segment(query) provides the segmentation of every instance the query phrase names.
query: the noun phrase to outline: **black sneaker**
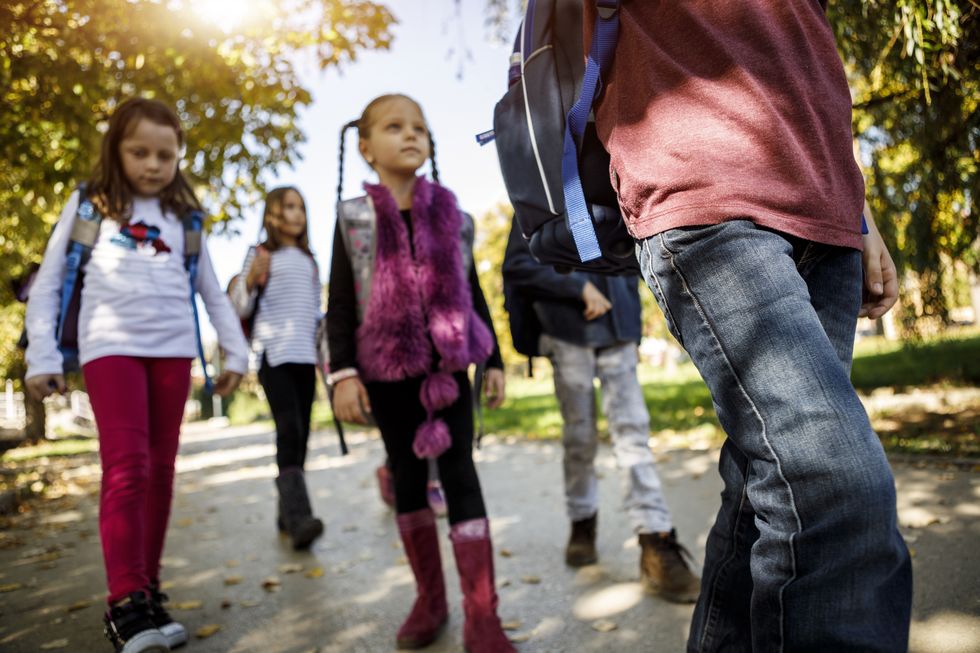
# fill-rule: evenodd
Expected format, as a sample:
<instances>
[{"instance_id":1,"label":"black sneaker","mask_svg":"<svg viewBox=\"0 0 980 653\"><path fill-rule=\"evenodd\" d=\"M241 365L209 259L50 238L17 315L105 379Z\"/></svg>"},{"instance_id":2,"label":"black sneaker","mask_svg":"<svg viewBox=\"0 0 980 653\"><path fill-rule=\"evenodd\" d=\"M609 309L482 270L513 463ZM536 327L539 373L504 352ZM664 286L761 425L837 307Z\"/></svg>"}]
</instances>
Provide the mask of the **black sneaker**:
<instances>
[{"instance_id":1,"label":"black sneaker","mask_svg":"<svg viewBox=\"0 0 980 653\"><path fill-rule=\"evenodd\" d=\"M104 618L104 634L113 645L117 653L167 653L169 649L166 638L153 623L149 600L143 592L133 592L126 598L110 607Z\"/></svg>"},{"instance_id":2,"label":"black sneaker","mask_svg":"<svg viewBox=\"0 0 980 653\"><path fill-rule=\"evenodd\" d=\"M152 584L147 587L150 604L152 621L165 637L170 649L175 649L187 643L188 635L184 626L178 622L174 621L163 605L169 601L169 597L160 591L158 585Z\"/></svg>"}]
</instances>

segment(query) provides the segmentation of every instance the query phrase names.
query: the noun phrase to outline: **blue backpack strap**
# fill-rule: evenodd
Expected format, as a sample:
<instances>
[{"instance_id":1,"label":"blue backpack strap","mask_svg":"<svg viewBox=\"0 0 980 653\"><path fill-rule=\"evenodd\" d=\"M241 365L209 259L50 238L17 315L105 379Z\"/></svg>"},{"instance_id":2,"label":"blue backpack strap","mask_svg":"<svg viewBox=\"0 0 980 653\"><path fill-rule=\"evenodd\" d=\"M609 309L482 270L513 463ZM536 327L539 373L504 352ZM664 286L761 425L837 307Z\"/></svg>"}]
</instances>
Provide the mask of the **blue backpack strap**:
<instances>
[{"instance_id":1,"label":"blue backpack strap","mask_svg":"<svg viewBox=\"0 0 980 653\"><path fill-rule=\"evenodd\" d=\"M102 216L87 195L87 186L83 183L77 186L79 201L66 255L66 268L62 286L60 311L56 333L56 341L61 342L72 298L81 273L90 256L99 232Z\"/></svg>"},{"instance_id":2,"label":"blue backpack strap","mask_svg":"<svg viewBox=\"0 0 980 653\"><path fill-rule=\"evenodd\" d=\"M566 120L562 162L562 172L566 210L569 228L574 240L581 262L602 257L588 204L585 199L578 168L578 149L575 138L582 138L594 102L600 91L602 75L607 72L614 53L619 31L619 11L620 0L595 0L598 13L584 75L580 97L570 110Z\"/></svg>"},{"instance_id":3,"label":"blue backpack strap","mask_svg":"<svg viewBox=\"0 0 980 653\"><path fill-rule=\"evenodd\" d=\"M189 296L194 319L197 348L205 381L205 388L208 393L213 391L214 385L208 371L204 352L200 326L200 319L196 301L196 283L202 240L201 234L203 229L204 215L201 210L191 210L183 219L184 230L185 266L188 273L190 288Z\"/></svg>"}]
</instances>

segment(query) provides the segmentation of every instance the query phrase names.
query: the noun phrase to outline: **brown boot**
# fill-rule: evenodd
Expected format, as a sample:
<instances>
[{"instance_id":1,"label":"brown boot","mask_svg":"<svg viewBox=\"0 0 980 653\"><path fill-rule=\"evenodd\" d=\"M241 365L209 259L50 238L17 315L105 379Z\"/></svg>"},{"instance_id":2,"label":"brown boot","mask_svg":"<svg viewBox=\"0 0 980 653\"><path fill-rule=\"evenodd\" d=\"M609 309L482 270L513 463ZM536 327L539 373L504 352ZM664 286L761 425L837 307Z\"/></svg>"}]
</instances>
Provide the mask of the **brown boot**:
<instances>
[{"instance_id":1,"label":"brown boot","mask_svg":"<svg viewBox=\"0 0 980 653\"><path fill-rule=\"evenodd\" d=\"M692 557L686 549L677 542L675 529L669 532L645 534L638 535L641 549L640 565L641 581L648 592L658 595L669 601L677 603L693 603L697 601L700 589L700 579L692 573L683 556Z\"/></svg>"},{"instance_id":2,"label":"brown boot","mask_svg":"<svg viewBox=\"0 0 980 653\"><path fill-rule=\"evenodd\" d=\"M571 523L571 533L566 550L566 564L573 567L579 567L594 564L598 561L598 557L595 543L597 527L597 512L593 517Z\"/></svg>"}]
</instances>

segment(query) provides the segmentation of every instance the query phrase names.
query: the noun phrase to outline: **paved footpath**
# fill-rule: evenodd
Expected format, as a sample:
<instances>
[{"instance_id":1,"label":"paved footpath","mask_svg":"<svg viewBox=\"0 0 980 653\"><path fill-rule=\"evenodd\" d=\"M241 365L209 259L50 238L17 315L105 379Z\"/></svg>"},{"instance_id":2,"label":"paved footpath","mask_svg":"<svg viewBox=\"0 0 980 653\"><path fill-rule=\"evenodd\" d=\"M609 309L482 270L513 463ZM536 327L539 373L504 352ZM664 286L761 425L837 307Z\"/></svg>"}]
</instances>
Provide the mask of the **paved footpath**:
<instances>
[{"instance_id":1,"label":"paved footpath","mask_svg":"<svg viewBox=\"0 0 980 653\"><path fill-rule=\"evenodd\" d=\"M294 553L274 530L273 435L260 428L210 428L197 424L186 429L178 465L178 485L163 574L178 617L193 633L187 652L343 653L392 651L395 631L413 599L413 584L390 512L378 499L372 472L383 456L378 439L354 435L349 457L340 457L333 434L314 434L307 472L317 510L327 523L327 532L310 553ZM562 564L567 525L564 515L559 444L488 439L477 457L493 525L501 614L522 652L682 652L692 607L672 605L643 594L638 583L638 550L619 505L620 480L608 448L601 448L600 564L576 571ZM96 465L91 458L88 465L65 475L75 494L60 501L58 509L17 518L0 543L0 651L12 653L45 650L109 652L100 630L104 583L97 532ZM924 653L980 653L980 474L977 467L896 462L901 518L914 555L916 586L912 651ZM717 452L670 452L660 455L660 468L680 536L701 564L706 534L718 505ZM460 595L449 543L444 536L443 554L451 608L450 627L429 652L462 651ZM219 628L206 638L194 638L194 631Z\"/></svg>"}]
</instances>

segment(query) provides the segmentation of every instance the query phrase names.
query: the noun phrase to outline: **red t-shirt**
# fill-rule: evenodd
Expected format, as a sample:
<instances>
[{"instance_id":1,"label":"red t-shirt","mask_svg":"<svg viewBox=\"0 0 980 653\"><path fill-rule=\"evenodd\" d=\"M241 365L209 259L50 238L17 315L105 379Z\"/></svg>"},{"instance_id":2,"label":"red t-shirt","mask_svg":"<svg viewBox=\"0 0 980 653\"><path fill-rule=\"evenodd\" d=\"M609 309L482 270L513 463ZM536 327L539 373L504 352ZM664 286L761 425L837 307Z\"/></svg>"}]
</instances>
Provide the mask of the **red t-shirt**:
<instances>
[{"instance_id":1,"label":"red t-shirt","mask_svg":"<svg viewBox=\"0 0 980 653\"><path fill-rule=\"evenodd\" d=\"M712 224L745 217L761 225L817 242L861 248L860 218L864 200L863 178L853 156L850 92L823 3L819 0L626 0L621 8L620 33L615 56L596 115L598 133L611 155L611 176L632 235L641 239L675 227ZM595 12L592 0L584 0L586 44L590 44Z\"/></svg>"}]
</instances>

